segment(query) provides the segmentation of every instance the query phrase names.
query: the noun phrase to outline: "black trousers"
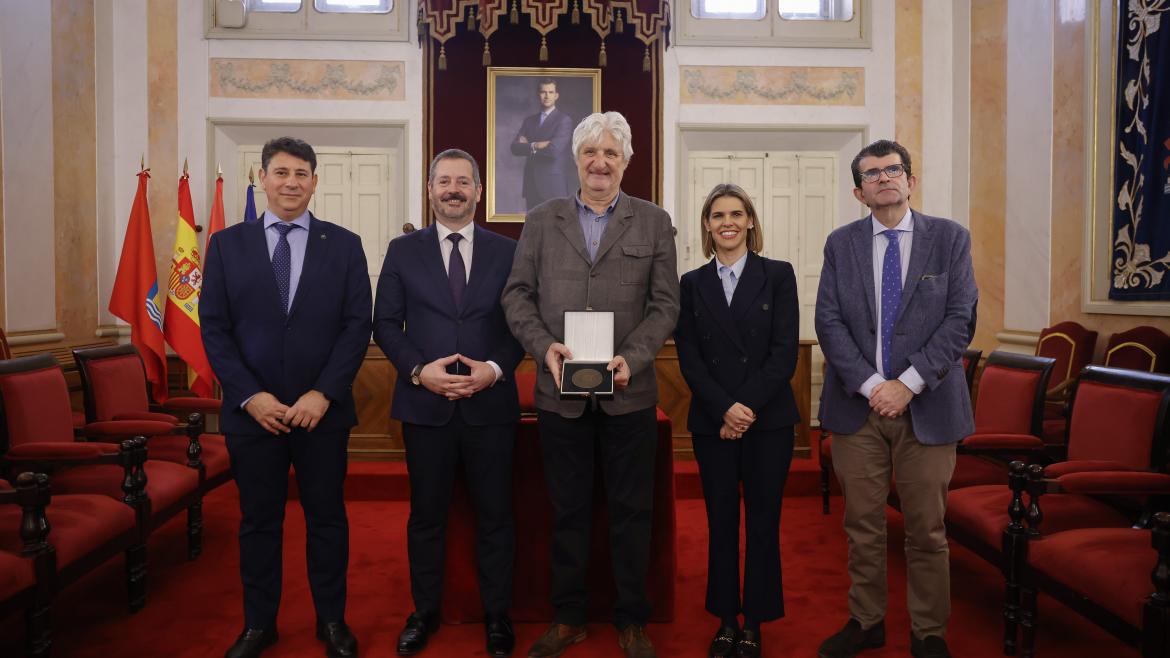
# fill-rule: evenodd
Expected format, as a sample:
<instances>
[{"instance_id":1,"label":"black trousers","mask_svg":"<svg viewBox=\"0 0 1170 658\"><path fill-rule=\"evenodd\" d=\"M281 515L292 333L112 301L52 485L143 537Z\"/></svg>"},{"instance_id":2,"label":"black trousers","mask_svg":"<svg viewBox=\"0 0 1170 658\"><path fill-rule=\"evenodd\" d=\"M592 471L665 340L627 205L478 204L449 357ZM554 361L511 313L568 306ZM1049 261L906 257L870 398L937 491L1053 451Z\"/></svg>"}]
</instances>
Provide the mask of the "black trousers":
<instances>
[{"instance_id":1,"label":"black trousers","mask_svg":"<svg viewBox=\"0 0 1170 658\"><path fill-rule=\"evenodd\" d=\"M238 485L242 517L239 532L241 578L243 583L245 623L248 628L274 628L281 595L283 522L286 509L289 467L293 466L307 527L307 564L309 581L318 621L325 623L344 620L349 542L349 531L343 495L343 487L347 466L348 431L328 432L295 429L288 435L227 435L226 440L233 474Z\"/></svg>"},{"instance_id":2,"label":"black trousers","mask_svg":"<svg viewBox=\"0 0 1170 658\"><path fill-rule=\"evenodd\" d=\"M656 439L656 411L652 408L615 416L588 409L580 418L566 418L552 412L539 411L538 421L545 474L554 514L551 544L551 599L555 622L576 626L587 622L587 585L595 459L601 459L610 522L609 535L617 597L613 621L620 630L631 624L645 625L650 613L646 582L650 555Z\"/></svg>"},{"instance_id":3,"label":"black trousers","mask_svg":"<svg viewBox=\"0 0 1170 658\"><path fill-rule=\"evenodd\" d=\"M696 435L693 439L694 453L699 467L709 527L707 610L719 618L732 617L742 611L745 618L760 622L773 620L784 616L781 561L779 537L782 496L793 453L793 430L791 426L776 430L748 430L739 440L722 440L716 435ZM740 595L739 553L741 482L745 515L746 547L744 562L742 606Z\"/></svg>"},{"instance_id":4,"label":"black trousers","mask_svg":"<svg viewBox=\"0 0 1170 658\"><path fill-rule=\"evenodd\" d=\"M441 602L445 554L445 533L458 463L462 459L467 489L476 515L476 549L481 599L486 615L506 614L511 606L512 581L516 539L513 517L512 470L515 427L513 423L482 426L467 426L457 409L451 421L443 426L427 426L404 423L403 430L411 493L411 508L407 526L408 553L412 593L416 610L423 613L438 612Z\"/></svg>"}]
</instances>

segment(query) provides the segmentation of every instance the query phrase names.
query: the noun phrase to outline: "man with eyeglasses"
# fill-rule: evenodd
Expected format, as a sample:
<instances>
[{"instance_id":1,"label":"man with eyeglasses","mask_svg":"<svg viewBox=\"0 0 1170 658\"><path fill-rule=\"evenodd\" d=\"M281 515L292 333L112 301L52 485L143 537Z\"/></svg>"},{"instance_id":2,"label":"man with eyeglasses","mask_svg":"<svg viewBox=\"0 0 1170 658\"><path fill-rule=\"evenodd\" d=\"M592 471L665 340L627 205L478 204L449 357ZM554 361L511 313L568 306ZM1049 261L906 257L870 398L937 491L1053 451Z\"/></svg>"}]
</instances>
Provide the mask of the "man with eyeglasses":
<instances>
[{"instance_id":1,"label":"man with eyeglasses","mask_svg":"<svg viewBox=\"0 0 1170 658\"><path fill-rule=\"evenodd\" d=\"M978 294L971 261L969 231L952 221L925 215L910 209L910 197L916 186L909 153L897 142L882 139L863 148L852 162L855 198L870 208L871 215L835 230L826 240L814 324L827 363L820 410L821 428L834 433L833 464L845 498L845 530L848 538L849 600L850 618L843 629L823 642L817 654L822 658L849 658L866 649L884 646L887 593L885 504L893 475L905 520L907 576L907 605L911 620L911 654L917 658L944 658L950 655L944 638L950 611L949 555L944 520L948 487L956 459L955 443L974 430L972 408L960 358L974 335Z\"/></svg>"}]
</instances>

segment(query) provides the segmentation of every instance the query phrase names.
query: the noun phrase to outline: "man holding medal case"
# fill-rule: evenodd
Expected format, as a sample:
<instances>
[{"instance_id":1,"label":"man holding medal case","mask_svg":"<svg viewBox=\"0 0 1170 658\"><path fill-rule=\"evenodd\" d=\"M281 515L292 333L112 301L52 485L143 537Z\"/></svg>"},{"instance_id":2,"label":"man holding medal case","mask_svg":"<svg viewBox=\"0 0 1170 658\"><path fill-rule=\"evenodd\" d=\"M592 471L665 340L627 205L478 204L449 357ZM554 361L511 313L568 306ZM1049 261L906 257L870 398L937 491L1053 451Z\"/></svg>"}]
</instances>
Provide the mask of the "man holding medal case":
<instances>
[{"instance_id":1,"label":"man holding medal case","mask_svg":"<svg viewBox=\"0 0 1170 658\"><path fill-rule=\"evenodd\" d=\"M651 658L656 655L644 628L651 611L645 584L650 557L656 424L657 384L653 364L656 355L675 327L679 310L679 288L672 222L663 208L621 192L620 182L632 154L630 126L620 113L612 112L587 116L574 131L572 143L581 189L572 197L551 200L529 211L501 300L511 332L540 365L535 392L543 462L554 515L551 548L551 598L555 621L528 651L531 658L551 658L585 639L587 578L594 462L599 459L605 475L611 553L617 594L614 615L620 646L630 658ZM613 396L589 394L579 377L577 389L587 395L561 396L573 392L572 361L577 356L566 345L566 313L593 312L594 331L609 331L611 317L613 357L606 364L600 387L612 376ZM564 361L568 362L567 382L561 380Z\"/></svg>"}]
</instances>

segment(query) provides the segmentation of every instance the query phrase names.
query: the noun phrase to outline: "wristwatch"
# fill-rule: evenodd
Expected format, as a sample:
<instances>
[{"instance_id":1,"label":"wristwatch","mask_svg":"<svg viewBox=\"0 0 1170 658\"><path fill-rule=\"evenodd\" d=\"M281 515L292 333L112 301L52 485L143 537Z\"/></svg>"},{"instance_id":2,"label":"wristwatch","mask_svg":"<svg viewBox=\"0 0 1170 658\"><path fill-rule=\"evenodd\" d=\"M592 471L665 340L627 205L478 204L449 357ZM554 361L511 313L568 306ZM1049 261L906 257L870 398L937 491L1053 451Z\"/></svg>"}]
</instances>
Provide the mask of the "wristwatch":
<instances>
[{"instance_id":1,"label":"wristwatch","mask_svg":"<svg viewBox=\"0 0 1170 658\"><path fill-rule=\"evenodd\" d=\"M420 376L424 365L420 363L413 368L410 373L410 379L411 383L415 386L420 386L421 384Z\"/></svg>"}]
</instances>

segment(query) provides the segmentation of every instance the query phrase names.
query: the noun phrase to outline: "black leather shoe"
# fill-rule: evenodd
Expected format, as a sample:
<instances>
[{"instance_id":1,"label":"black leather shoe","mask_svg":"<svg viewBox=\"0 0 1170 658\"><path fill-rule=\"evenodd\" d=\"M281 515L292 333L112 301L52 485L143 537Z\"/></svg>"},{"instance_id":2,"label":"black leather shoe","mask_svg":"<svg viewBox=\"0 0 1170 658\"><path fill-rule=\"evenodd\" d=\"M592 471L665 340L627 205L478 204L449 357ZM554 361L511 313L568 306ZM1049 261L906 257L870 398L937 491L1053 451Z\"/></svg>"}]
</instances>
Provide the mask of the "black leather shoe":
<instances>
[{"instance_id":1,"label":"black leather shoe","mask_svg":"<svg viewBox=\"0 0 1170 658\"><path fill-rule=\"evenodd\" d=\"M709 658L730 658L734 656L736 644L739 639L739 630L729 626L722 626L717 631L709 647Z\"/></svg>"},{"instance_id":2,"label":"black leather shoe","mask_svg":"<svg viewBox=\"0 0 1170 658\"><path fill-rule=\"evenodd\" d=\"M489 656L504 658L512 654L515 646L515 636L511 620L505 615L485 617L486 650Z\"/></svg>"},{"instance_id":3,"label":"black leather shoe","mask_svg":"<svg viewBox=\"0 0 1170 658\"><path fill-rule=\"evenodd\" d=\"M736 658L760 658L762 651L761 639L759 630L744 629L741 634L736 646Z\"/></svg>"},{"instance_id":4,"label":"black leather shoe","mask_svg":"<svg viewBox=\"0 0 1170 658\"><path fill-rule=\"evenodd\" d=\"M822 643L818 651L818 658L851 658L863 650L882 647L885 643L884 621L869 629L862 629L860 622L851 618L840 631L827 639Z\"/></svg>"},{"instance_id":5,"label":"black leather shoe","mask_svg":"<svg viewBox=\"0 0 1170 658\"><path fill-rule=\"evenodd\" d=\"M951 656L945 641L941 636L935 635L929 635L919 640L912 632L911 635L911 653L914 658L950 658Z\"/></svg>"},{"instance_id":6,"label":"black leather shoe","mask_svg":"<svg viewBox=\"0 0 1170 658\"><path fill-rule=\"evenodd\" d=\"M428 613L422 614L415 612L410 614L403 629L399 635L397 645L397 654L404 656L416 655L425 648L429 635L438 631L438 613Z\"/></svg>"},{"instance_id":7,"label":"black leather shoe","mask_svg":"<svg viewBox=\"0 0 1170 658\"><path fill-rule=\"evenodd\" d=\"M244 630L225 654L225 658L257 658L267 648L276 643L278 636L276 629L253 629L249 628Z\"/></svg>"},{"instance_id":8,"label":"black leather shoe","mask_svg":"<svg viewBox=\"0 0 1170 658\"><path fill-rule=\"evenodd\" d=\"M344 621L323 623L318 622L316 630L316 638L326 644L326 657L331 658L355 658L358 654L357 640Z\"/></svg>"}]
</instances>

